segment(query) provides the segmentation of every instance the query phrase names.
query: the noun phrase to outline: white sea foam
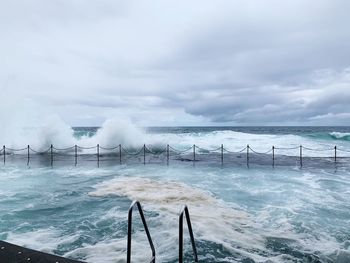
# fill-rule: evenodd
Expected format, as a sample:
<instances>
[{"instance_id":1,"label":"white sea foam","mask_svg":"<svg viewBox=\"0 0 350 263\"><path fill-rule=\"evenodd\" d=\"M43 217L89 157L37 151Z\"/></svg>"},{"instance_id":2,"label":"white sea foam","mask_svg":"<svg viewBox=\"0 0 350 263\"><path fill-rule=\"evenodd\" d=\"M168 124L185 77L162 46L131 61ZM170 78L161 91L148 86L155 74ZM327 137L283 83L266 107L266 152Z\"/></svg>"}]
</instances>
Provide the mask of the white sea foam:
<instances>
[{"instance_id":1,"label":"white sea foam","mask_svg":"<svg viewBox=\"0 0 350 263\"><path fill-rule=\"evenodd\" d=\"M239 132L227 130L207 132L185 133L146 133L128 120L116 119L109 119L105 121L100 129L92 136L83 136L79 138L75 138L73 129L65 123L56 115L50 115L41 119L40 122L35 122L31 124L24 122L21 127L17 122L15 126L8 124L5 128L0 130L0 144L5 145L10 148L15 148L19 149L24 148L29 144L34 149L40 151L47 150L51 144L59 148L67 148L76 144L83 147L92 147L98 144L104 147L113 147L121 144L125 147L141 147L144 143L150 145L158 145L163 147L167 144L179 149L185 149L195 144L201 148L210 149L217 149L222 143L226 149L233 151L237 151L241 150L249 144L252 149L259 152L266 152L271 150L272 146L276 146L275 154L292 155L298 155L299 151L298 146L302 145L306 147L303 152L303 156L313 156L326 157L333 156L334 152L334 141L320 140L316 138L306 137L290 134L280 134L276 135L268 134L256 134ZM336 142L340 149L349 149L350 143L345 140L340 140ZM348 133L333 132L329 135L339 138L347 138ZM337 155L346 156L350 156L350 152L340 151ZM85 150L81 153L86 153L95 152L95 150ZM294 148L296 149L277 149L280 148ZM317 149L317 151L310 150L306 148Z\"/></svg>"},{"instance_id":2,"label":"white sea foam","mask_svg":"<svg viewBox=\"0 0 350 263\"><path fill-rule=\"evenodd\" d=\"M119 177L96 185L94 179L88 187L84 186L83 194L91 187L95 188L89 195L107 200L110 195L126 196L130 199L140 199L146 211L146 218L157 249L158 262L176 261L178 240L178 213L182 205L186 203L189 207L196 240L201 245L200 249L201 262L221 262L214 257L221 257L222 262L236 262L248 257L257 262L273 263L298 262L306 259L309 255L318 255L322 262L333 262L342 263L350 261L350 245L343 236L347 236L348 228L346 224L348 192L346 183L349 177L348 171L334 174L320 170L316 173L308 171L272 170L241 170L205 168L186 169L171 166L164 173L159 168L129 167L118 167L110 169L54 169L54 178L59 179L57 187L68 187L67 192L77 186L76 178L82 177L81 182L94 177L104 181L107 175L112 176L117 172ZM40 229L27 232L6 232L8 241L48 252L62 251L61 247L69 247L70 251L65 256L82 259L88 262L125 262L126 254L126 229L115 229L119 239L107 234L97 239L95 244L81 244L77 249L74 242L83 235L91 235L90 231L64 232L59 228L49 227L52 221L48 221ZM48 176L40 185L38 180L47 170L28 169L16 171L24 178L18 178L10 184L2 184L5 199L9 188L16 192L24 192L47 184ZM99 226L100 220L108 223L118 222L125 227L127 212L117 200L112 208L92 213L99 216L88 219L89 223ZM135 224L133 235L133 262L144 262L150 255L145 233L141 229L140 225ZM226 201L220 199L210 192L176 181L182 180L217 194ZM8 212L14 214L22 209L17 200L14 206ZM266 246L271 239L275 240L276 251ZM23 204L33 206L42 201L34 199ZM25 180L35 181L35 187L28 183L24 189L21 184L27 184ZM45 198L50 199L50 191L46 189ZM336 213L331 218L327 218L327 213ZM256 200L256 205L245 201ZM136 211L133 219L139 219ZM345 187L339 187L343 180ZM336 218L337 213L344 218ZM344 241L339 241L336 237L341 237ZM238 196L236 190L243 194ZM190 251L190 247L186 247L186 251ZM6 172L11 168L5 167ZM58 213L58 217L65 216ZM304 254L304 258L297 257Z\"/></svg>"},{"instance_id":3,"label":"white sea foam","mask_svg":"<svg viewBox=\"0 0 350 263\"><path fill-rule=\"evenodd\" d=\"M73 242L79 238L79 234L78 233L70 235L64 235L62 236L58 230L51 227L50 228L35 230L30 232L20 233L15 233L9 232L6 241L22 246L42 251L48 253L52 253L58 246L66 244Z\"/></svg>"},{"instance_id":4,"label":"white sea foam","mask_svg":"<svg viewBox=\"0 0 350 263\"><path fill-rule=\"evenodd\" d=\"M350 133L335 132L331 132L333 133L330 133L330 135L338 139L347 139L347 137L350 141Z\"/></svg>"},{"instance_id":5,"label":"white sea foam","mask_svg":"<svg viewBox=\"0 0 350 263\"><path fill-rule=\"evenodd\" d=\"M258 152L266 152L271 150L272 146L276 146L275 153L278 154L295 156L299 156L299 146L302 145L306 147L303 151L303 156L329 157L334 155L334 142L330 141L322 141L307 137L290 134L283 135L283 134L274 135L268 134L255 134L239 132L228 130L222 131L205 132L191 133L184 133L176 134L172 133L152 134L147 134L146 142L152 144L159 144L164 145L169 144L179 149L185 149L195 144L201 148L210 149L217 149L222 143L226 149L233 151L240 151L249 144L252 149ZM347 141L343 141L338 143L339 148L349 149L350 145ZM343 156L350 156L350 154L346 152L337 153ZM285 148L295 148L293 149L283 149Z\"/></svg>"},{"instance_id":6,"label":"white sea foam","mask_svg":"<svg viewBox=\"0 0 350 263\"><path fill-rule=\"evenodd\" d=\"M252 258L258 262L260 262L265 258L257 253L254 254L248 251L264 251L264 238L253 230L257 226L248 214L241 210L235 209L229 206L222 201L217 199L209 193L199 189L191 187L183 183L159 181L143 178L136 178L124 177L111 180L98 185L95 191L91 192L90 195L95 196L118 195L125 196L131 199L136 199L140 201L146 210L159 212L159 216L150 218L149 221L158 228L152 233L156 233L154 237L158 253L161 255L160 260L164 259L176 259L178 226L177 223L179 211L182 205L187 204L189 208L196 238L216 243L220 245L227 251L234 254Z\"/></svg>"},{"instance_id":7,"label":"white sea foam","mask_svg":"<svg viewBox=\"0 0 350 263\"><path fill-rule=\"evenodd\" d=\"M84 261L89 262L117 263L126 263L126 238L121 238L119 239L107 239L103 241L93 245L85 245L72 251L65 254L66 257L79 258L84 258ZM132 246L132 262L147 262L148 257L150 260L151 256L149 247L147 242L144 237L145 233L137 232L133 233ZM156 261L159 262L159 260Z\"/></svg>"},{"instance_id":8,"label":"white sea foam","mask_svg":"<svg viewBox=\"0 0 350 263\"><path fill-rule=\"evenodd\" d=\"M177 230L177 218L179 209L183 204L187 204L189 208L196 239L212 242L218 244L236 258L250 258L257 262L294 262L295 258L286 254L274 255L266 246L267 239L276 239L278 243L283 236L282 243L288 243L291 248L306 253L321 253L322 258L341 262L341 258L349 259L349 252L339 250L339 244L336 239L321 231L317 236L311 235L312 230L304 232L295 231L295 225L290 221L289 216L297 217L301 209L305 209L305 202L309 204L311 209L321 203L325 206L337 204L332 196L322 196L316 177L311 178L310 173L306 173L299 179L300 183L305 184L305 188L311 187L307 193L295 189L295 200L288 206L268 206L253 217L249 214L218 199L210 193L187 185L183 183L135 177L123 177L104 182L96 186L96 190L89 194L93 196L100 196L117 195L139 200L147 211L156 211L160 216L148 218L152 226L157 227L154 235L157 251L161 255L160 262L176 258ZM137 241L140 247L147 247L146 243ZM137 254L141 259L143 255ZM276 219L276 213L280 216ZM304 228L309 229L305 224Z\"/></svg>"}]
</instances>

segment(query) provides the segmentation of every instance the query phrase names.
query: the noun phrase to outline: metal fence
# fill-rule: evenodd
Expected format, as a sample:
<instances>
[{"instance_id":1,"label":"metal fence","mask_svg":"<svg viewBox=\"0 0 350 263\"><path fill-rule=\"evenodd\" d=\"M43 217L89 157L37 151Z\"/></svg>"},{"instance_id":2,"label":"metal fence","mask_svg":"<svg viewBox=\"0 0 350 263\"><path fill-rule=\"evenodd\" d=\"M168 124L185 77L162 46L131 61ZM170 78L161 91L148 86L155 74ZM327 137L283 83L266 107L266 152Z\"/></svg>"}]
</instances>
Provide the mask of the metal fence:
<instances>
[{"instance_id":1,"label":"metal fence","mask_svg":"<svg viewBox=\"0 0 350 263\"><path fill-rule=\"evenodd\" d=\"M318 153L323 156L319 157L337 163L341 158L350 158L350 151L336 146L329 148L312 149L301 145L293 147L277 147L273 146L265 151L257 151L248 145L241 149L236 151L225 148L223 144L219 147L212 149L206 149L193 144L191 147L181 149L173 147L169 145L163 146L146 146L145 143L142 147L136 148L124 147L120 144L113 147L105 147L98 145L90 147L84 147L76 145L64 148L58 148L51 145L46 149L41 151L34 149L29 145L26 147L17 149L4 146L0 150L0 155L5 165L7 160L16 157L26 160L28 166L34 158L39 157L51 165L55 162L62 160L62 157L69 158L77 165L79 160L90 161L96 161L98 166L101 161L107 160L120 164L124 163L133 158L136 158L138 162L144 164L152 162L152 158L158 160L158 162L165 162L169 164L170 160L193 161L192 162L215 160L218 163L224 164L233 162L232 156L242 159L245 159L244 163L249 166L253 157L261 163L276 165L277 160L286 160L287 157L291 158L302 167L304 159L309 158L315 158L305 154L305 152L312 153Z\"/></svg>"}]
</instances>

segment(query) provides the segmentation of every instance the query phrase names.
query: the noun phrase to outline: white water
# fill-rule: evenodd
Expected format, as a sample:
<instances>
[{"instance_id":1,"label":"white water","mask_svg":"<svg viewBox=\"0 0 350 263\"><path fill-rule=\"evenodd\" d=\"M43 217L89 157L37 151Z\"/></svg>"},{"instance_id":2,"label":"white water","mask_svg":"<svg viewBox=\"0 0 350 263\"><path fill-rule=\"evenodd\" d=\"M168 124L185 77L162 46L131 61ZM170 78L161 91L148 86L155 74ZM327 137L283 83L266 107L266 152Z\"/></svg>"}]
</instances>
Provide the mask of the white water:
<instances>
[{"instance_id":1,"label":"white water","mask_svg":"<svg viewBox=\"0 0 350 263\"><path fill-rule=\"evenodd\" d=\"M0 189L1 228L0 235L5 235L6 240L36 249L52 252L62 251L64 255L85 260L89 262L125 262L127 207L134 198L140 200L146 212L146 217L156 246L158 262L176 262L178 239L178 212L183 204L188 204L197 244L202 262L236 262L247 257L257 262L302 262L301 259L281 249L275 252L267 246L268 240L274 239L299 253L318 255L323 259L319 262L332 262L343 263L350 259L350 244L346 242L346 236L349 232L348 224L350 208L347 201L349 197L349 173L346 169L334 172L276 168L266 168L252 169L241 168L197 167L182 164L167 167L157 165L135 166L118 166L103 168L41 168L23 169L7 166L1 168ZM149 250L145 234L136 223L133 235L133 255L135 262L143 262L149 254ZM90 236L95 238L88 242L79 241ZM138 215L135 211L134 216L137 222ZM102 202L111 202L107 207ZM186 245L186 251L190 251L190 247ZM98 200L98 205L92 206ZM124 223L124 227L117 226Z\"/></svg>"},{"instance_id":2,"label":"white water","mask_svg":"<svg viewBox=\"0 0 350 263\"><path fill-rule=\"evenodd\" d=\"M38 151L46 151L52 143L56 148L68 148L76 144L83 147L92 147L99 144L103 147L113 147L121 144L125 147L140 147L144 144L163 147L168 144L180 150L186 149L194 144L205 149L217 149L222 143L227 150L234 151L240 151L249 144L252 149L258 152L267 152L272 146L276 146L276 154L293 155L299 155L299 149L277 149L278 148L292 148L302 145L307 148L321 150L323 151L315 151L304 149L303 156L311 156L328 157L334 155L334 148L335 142L331 140L323 140L291 134L282 135L280 134L255 134L239 132L228 130L207 132L185 133L165 133L155 134L145 133L143 129L137 127L127 120L120 120L112 119L106 120L100 129L92 136L83 136L79 138L75 137L73 129L56 116L52 116L42 120L42 124L34 127L6 127L0 131L0 144L5 145L9 148L20 149L25 148L28 144L34 149ZM336 142L339 150L338 156L350 156L350 142L341 140ZM348 133L332 132L331 135L337 138L344 138ZM95 150L85 150L86 154Z\"/></svg>"},{"instance_id":3,"label":"white water","mask_svg":"<svg viewBox=\"0 0 350 263\"><path fill-rule=\"evenodd\" d=\"M157 250L158 262L176 262L178 241L177 236L178 212L183 204L188 204L202 262L236 262L249 258L257 262L302 262L307 258L292 253L318 256L321 262L350 263L349 220L349 168L345 166L335 171L286 169L279 167L275 169L260 167L256 170L227 167L195 167L181 163L169 168L162 166L120 166L103 169L90 168L62 168L23 168L7 164L0 169L0 183L1 235L8 241L33 248L85 260L89 262L125 262L126 242L126 229L117 225L125 223L127 209L123 201L140 200L147 212L147 217ZM50 116L35 123L25 122L20 126L8 125L0 130L0 142L10 148L22 148L29 144L36 150L46 150L52 143L58 148L70 147L75 144L85 147L100 145L107 147L122 144L127 147L140 147L144 144L162 146L169 144L178 149L185 149L195 144L201 148L214 149L223 144L228 150L237 151L249 144L254 150L264 152L273 146L287 148L301 145L315 149L332 149L335 142L296 135L252 134L227 130L210 132L149 134L125 120L107 120L94 136L76 138L72 129L58 118ZM135 230L133 241L134 262L143 262L148 255L148 247L144 232ZM293 253L279 249L273 249L267 245L270 239L276 239L278 244L285 244ZM333 150L322 152L304 150L304 156L332 156ZM300 149L292 150L277 150L277 154L298 155ZM350 150L350 143L344 140L336 141L338 147ZM347 133L331 133L334 137L345 138ZM350 155L341 151L342 156ZM95 201L101 202L93 207ZM109 205L103 206L109 200Z\"/></svg>"},{"instance_id":4,"label":"white water","mask_svg":"<svg viewBox=\"0 0 350 263\"><path fill-rule=\"evenodd\" d=\"M78 138L74 137L74 130L55 115L43 121L43 122L40 126L32 127L33 126L21 127L17 127L10 131L7 129L0 133L1 143L9 148L21 149L29 145L34 149L41 151L47 150L50 146L52 144L58 148L67 148L75 145L76 144L83 147L90 147L100 144L106 147L114 146L120 144L131 147L136 146L142 143L144 135L142 129L136 127L126 120L118 120L112 119L106 120L102 126L95 135L91 137L85 136Z\"/></svg>"},{"instance_id":5,"label":"white water","mask_svg":"<svg viewBox=\"0 0 350 263\"><path fill-rule=\"evenodd\" d=\"M330 133L330 135L336 137L337 139L341 139L345 138L350 137L350 133L335 132L331 132L333 133Z\"/></svg>"},{"instance_id":6,"label":"white water","mask_svg":"<svg viewBox=\"0 0 350 263\"><path fill-rule=\"evenodd\" d=\"M97 190L89 194L96 196L103 196L114 195L125 196L132 200L140 200L144 205L145 209L159 212L160 216L153 220L158 221L156 233L155 238L158 252L162 255L166 256L163 260L175 259L177 250L178 214L183 204L187 204L189 206L197 238L213 242L217 244L221 244L225 250L242 255L248 256L247 251L234 247L233 242L237 246L259 250L264 250L264 241L261 236L255 234L253 230L255 224L244 211L232 208L222 201L215 198L208 192L191 187L183 183L175 182L156 181L151 179L141 178L122 177L105 182L97 186ZM260 261L261 257L254 255L249 255L256 260Z\"/></svg>"},{"instance_id":7,"label":"white water","mask_svg":"<svg viewBox=\"0 0 350 263\"><path fill-rule=\"evenodd\" d=\"M205 149L217 149L222 143L227 150L234 151L240 151L248 145L254 150L258 152L266 152L271 150L272 146L276 146L276 154L292 155L299 156L299 148L293 149L277 149L280 148L293 148L298 147L301 145L308 148L318 150L316 151L308 150L304 150L303 155L306 156L311 156L328 157L334 155L334 141L323 141L291 134L284 135L262 134L252 134L227 130L225 131L218 131L198 133L189 133L175 134L171 133L165 134L147 135L148 143L155 144L165 145L167 144L174 145L180 149L185 149L194 144ZM350 149L350 142L336 142L340 149ZM346 152L342 152L342 156L350 156L350 154ZM318 151L319 150L326 150L324 151Z\"/></svg>"}]
</instances>

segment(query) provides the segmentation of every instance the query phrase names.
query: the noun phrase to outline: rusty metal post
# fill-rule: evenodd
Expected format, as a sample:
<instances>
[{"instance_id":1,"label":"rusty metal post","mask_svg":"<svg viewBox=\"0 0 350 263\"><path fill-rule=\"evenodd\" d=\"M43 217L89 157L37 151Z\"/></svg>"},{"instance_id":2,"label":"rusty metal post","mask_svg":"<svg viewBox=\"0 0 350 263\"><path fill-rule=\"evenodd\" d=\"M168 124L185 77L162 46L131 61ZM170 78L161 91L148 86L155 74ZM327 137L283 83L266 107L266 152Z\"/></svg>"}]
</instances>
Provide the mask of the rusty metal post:
<instances>
[{"instance_id":1,"label":"rusty metal post","mask_svg":"<svg viewBox=\"0 0 350 263\"><path fill-rule=\"evenodd\" d=\"M53 164L53 146L51 143L50 150L50 158L51 160L50 159L51 163L51 167Z\"/></svg>"},{"instance_id":2,"label":"rusty metal post","mask_svg":"<svg viewBox=\"0 0 350 263\"><path fill-rule=\"evenodd\" d=\"M224 159L223 150L224 149L223 144L221 144L221 163L223 166L223 160L224 162L223 157Z\"/></svg>"},{"instance_id":3,"label":"rusty metal post","mask_svg":"<svg viewBox=\"0 0 350 263\"><path fill-rule=\"evenodd\" d=\"M30 147L28 144L27 149L27 165L29 165L30 159Z\"/></svg>"},{"instance_id":4,"label":"rusty metal post","mask_svg":"<svg viewBox=\"0 0 350 263\"><path fill-rule=\"evenodd\" d=\"M99 168L99 164L100 152L100 147L98 143L97 146L97 164Z\"/></svg>"},{"instance_id":5,"label":"rusty metal post","mask_svg":"<svg viewBox=\"0 0 350 263\"><path fill-rule=\"evenodd\" d=\"M169 165L169 144L167 144L166 152L167 154L167 165Z\"/></svg>"},{"instance_id":6,"label":"rusty metal post","mask_svg":"<svg viewBox=\"0 0 350 263\"><path fill-rule=\"evenodd\" d=\"M144 143L143 150L143 164L145 165L146 151L146 147Z\"/></svg>"},{"instance_id":7,"label":"rusty metal post","mask_svg":"<svg viewBox=\"0 0 350 263\"><path fill-rule=\"evenodd\" d=\"M197 161L196 160L196 153L195 148L196 150L196 146L194 143L193 148L193 162Z\"/></svg>"},{"instance_id":8,"label":"rusty metal post","mask_svg":"<svg viewBox=\"0 0 350 263\"><path fill-rule=\"evenodd\" d=\"M249 166L249 151L250 147L251 146L247 145L247 151L246 156L247 166Z\"/></svg>"},{"instance_id":9,"label":"rusty metal post","mask_svg":"<svg viewBox=\"0 0 350 263\"><path fill-rule=\"evenodd\" d=\"M122 151L121 144L119 144L119 163L122 164Z\"/></svg>"},{"instance_id":10,"label":"rusty metal post","mask_svg":"<svg viewBox=\"0 0 350 263\"><path fill-rule=\"evenodd\" d=\"M74 149L75 147L75 167L77 164L77 145L75 145Z\"/></svg>"}]
</instances>

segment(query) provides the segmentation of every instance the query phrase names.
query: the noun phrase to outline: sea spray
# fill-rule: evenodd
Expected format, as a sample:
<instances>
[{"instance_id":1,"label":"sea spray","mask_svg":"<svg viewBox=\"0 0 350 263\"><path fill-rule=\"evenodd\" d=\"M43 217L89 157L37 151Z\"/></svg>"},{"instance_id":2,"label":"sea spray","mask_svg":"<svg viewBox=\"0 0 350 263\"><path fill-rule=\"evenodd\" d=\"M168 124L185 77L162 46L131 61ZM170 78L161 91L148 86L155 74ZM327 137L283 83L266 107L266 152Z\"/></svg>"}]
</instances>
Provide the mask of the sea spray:
<instances>
[{"instance_id":1,"label":"sea spray","mask_svg":"<svg viewBox=\"0 0 350 263\"><path fill-rule=\"evenodd\" d=\"M101 128L97 130L96 134L92 136L84 136L76 140L80 145L89 146L93 146L99 144L105 147L111 147L116 146L120 144L127 147L136 147L144 144L144 133L142 129L137 127L128 120L112 119L107 119L103 124Z\"/></svg>"},{"instance_id":2,"label":"sea spray","mask_svg":"<svg viewBox=\"0 0 350 263\"><path fill-rule=\"evenodd\" d=\"M29 145L36 151L44 151L48 149L51 144L60 149L71 147L77 144L82 147L92 147L98 144L105 147L117 146L117 145L121 144L125 147L136 147L144 144L144 134L143 130L137 127L127 120L111 119L106 120L93 136L84 136L78 137L74 136L74 130L68 125L57 115L50 115L52 116L43 117L40 124L38 123L33 123L30 127L25 124L20 125L19 123L14 126L8 127L6 130L0 131L0 135L1 145L6 145L8 148L21 149Z\"/></svg>"},{"instance_id":3,"label":"sea spray","mask_svg":"<svg viewBox=\"0 0 350 263\"><path fill-rule=\"evenodd\" d=\"M76 145L87 148L94 147L98 144L103 147L111 148L116 147L120 144L124 147L137 151L145 144L150 148L164 150L167 144L181 151L189 148L194 144L201 148L210 150L217 149L222 143L224 148L230 151L241 151L248 143L252 150L259 152L267 152L275 146L275 155L284 155L295 156L299 155L299 150L294 148L302 145L307 148L303 152L303 156L310 157L329 157L334 156L334 146L337 145L339 157L350 156L345 150L350 149L349 132L345 129L328 128L326 132L319 132L323 129L310 127L294 129L294 133L282 133L278 127L262 127L260 132L258 128L212 127L202 130L187 128L168 128L168 132L150 132L138 127L129 120L115 118L106 120L99 129L84 127L81 131L77 128L72 128L57 115L53 114L45 114L39 116L43 109L33 107L28 109L28 117L24 116L21 111L12 118L6 119L0 131L0 145L5 145L9 148L24 149L28 144L36 151L46 151L51 144L60 149ZM86 150L79 149L79 154L90 153L96 153L96 149Z\"/></svg>"},{"instance_id":4,"label":"sea spray","mask_svg":"<svg viewBox=\"0 0 350 263\"><path fill-rule=\"evenodd\" d=\"M37 128L36 132L34 128L31 136L33 141L28 143L34 145L32 146L41 151L45 150L49 148L51 144L57 145L61 148L65 148L70 147L77 142L73 136L74 132L72 128L65 123L56 115L48 118L43 122L43 125Z\"/></svg>"}]
</instances>

